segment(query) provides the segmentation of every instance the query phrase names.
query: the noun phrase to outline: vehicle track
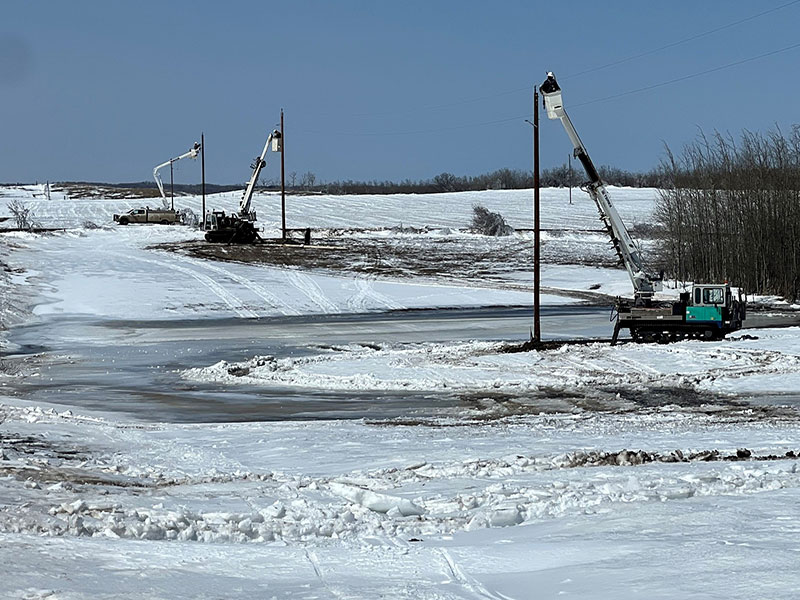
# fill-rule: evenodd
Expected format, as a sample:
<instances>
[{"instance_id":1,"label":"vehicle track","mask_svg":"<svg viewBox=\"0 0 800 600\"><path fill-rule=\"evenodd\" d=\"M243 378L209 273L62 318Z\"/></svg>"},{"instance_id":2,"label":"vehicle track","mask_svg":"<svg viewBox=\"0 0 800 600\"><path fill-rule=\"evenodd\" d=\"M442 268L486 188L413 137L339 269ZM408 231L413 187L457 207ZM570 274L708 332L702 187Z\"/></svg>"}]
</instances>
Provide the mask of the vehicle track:
<instances>
[{"instance_id":1,"label":"vehicle track","mask_svg":"<svg viewBox=\"0 0 800 600\"><path fill-rule=\"evenodd\" d=\"M187 267L164 260L150 259L133 255L124 255L118 252L107 252L110 254L131 259L177 271L194 278L210 290L234 312L241 318L258 318L258 314L245 306L244 302L210 277Z\"/></svg>"},{"instance_id":2,"label":"vehicle track","mask_svg":"<svg viewBox=\"0 0 800 600\"><path fill-rule=\"evenodd\" d=\"M391 310L399 310L404 308L404 306L396 302L389 297L375 290L374 287L375 277L367 277L365 278L357 278L353 281L356 288L356 294L347 301L348 307L352 310L367 310L374 307L369 307L369 300L372 300L381 306Z\"/></svg>"},{"instance_id":3,"label":"vehicle track","mask_svg":"<svg viewBox=\"0 0 800 600\"><path fill-rule=\"evenodd\" d=\"M274 308L284 315L297 315L302 314L298 310L292 307L287 303L261 285L243 276L234 273L230 268L226 269L209 263L210 262L189 258L182 255L175 254L170 256L182 262L217 273L240 284L261 298Z\"/></svg>"},{"instance_id":4,"label":"vehicle track","mask_svg":"<svg viewBox=\"0 0 800 600\"><path fill-rule=\"evenodd\" d=\"M445 548L439 548L438 552L446 564L446 572L452 579L460 584L463 588L477 597L482 599L497 600L514 600L506 595L496 594L490 591L473 577L467 574L453 558Z\"/></svg>"},{"instance_id":5,"label":"vehicle track","mask_svg":"<svg viewBox=\"0 0 800 600\"><path fill-rule=\"evenodd\" d=\"M309 276L298 271L293 270L284 272L288 282L307 297L326 314L341 312L341 309L328 299L317 283Z\"/></svg>"}]
</instances>

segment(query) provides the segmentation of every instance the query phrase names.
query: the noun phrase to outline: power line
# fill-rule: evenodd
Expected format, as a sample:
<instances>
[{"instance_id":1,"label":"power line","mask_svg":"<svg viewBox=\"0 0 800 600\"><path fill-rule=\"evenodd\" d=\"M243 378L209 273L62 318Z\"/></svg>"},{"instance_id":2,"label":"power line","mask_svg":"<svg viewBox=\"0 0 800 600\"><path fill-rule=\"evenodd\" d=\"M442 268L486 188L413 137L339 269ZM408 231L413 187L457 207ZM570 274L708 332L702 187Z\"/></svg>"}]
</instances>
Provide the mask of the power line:
<instances>
[{"instance_id":1,"label":"power line","mask_svg":"<svg viewBox=\"0 0 800 600\"><path fill-rule=\"evenodd\" d=\"M697 34L661 46L592 68L560 77L561 81L599 71L657 53L661 51L681 45L745 23L796 4L800 3L800 0L792 0L781 5ZM370 113L356 113L349 116L353 118L386 117L387 116L412 114L424 111L438 110L482 101L530 90L532 86L524 86L487 95L479 96L441 104L424 106L397 111L390 111Z\"/></svg>"},{"instance_id":2,"label":"power line","mask_svg":"<svg viewBox=\"0 0 800 600\"><path fill-rule=\"evenodd\" d=\"M798 3L800 0L793 0L782 5L761 12L756 14L727 24L668 44L599 66L562 77L562 79L567 79L606 69L615 66L677 46L686 43L690 42L758 18L765 15L782 9Z\"/></svg>"},{"instance_id":3,"label":"power line","mask_svg":"<svg viewBox=\"0 0 800 600\"><path fill-rule=\"evenodd\" d=\"M709 69L662 82L616 94L572 105L573 108L577 108L646 91L647 91L719 71L781 53L800 47L800 42L792 45L779 49Z\"/></svg>"},{"instance_id":4,"label":"power line","mask_svg":"<svg viewBox=\"0 0 800 600\"><path fill-rule=\"evenodd\" d=\"M409 130L382 132L354 132L350 131L340 132L336 132L313 130L302 130L303 133L363 137L399 136L404 135L417 135L458 130L491 125L506 123L530 117L532 115L528 114L527 115L510 117L496 120L443 127L439 128L416 130Z\"/></svg>"},{"instance_id":5,"label":"power line","mask_svg":"<svg viewBox=\"0 0 800 600\"><path fill-rule=\"evenodd\" d=\"M789 51L800 47L800 43L796 43L786 47L736 61L719 66L676 78L612 95L571 105L571 108L578 108L659 88L730 68ZM340 132L336 133L307 130L303 130L304 133L365 137L397 136L404 135L418 135L458 130L512 122L530 118L532 114L527 114L495 120L437 128L383 132Z\"/></svg>"}]
</instances>

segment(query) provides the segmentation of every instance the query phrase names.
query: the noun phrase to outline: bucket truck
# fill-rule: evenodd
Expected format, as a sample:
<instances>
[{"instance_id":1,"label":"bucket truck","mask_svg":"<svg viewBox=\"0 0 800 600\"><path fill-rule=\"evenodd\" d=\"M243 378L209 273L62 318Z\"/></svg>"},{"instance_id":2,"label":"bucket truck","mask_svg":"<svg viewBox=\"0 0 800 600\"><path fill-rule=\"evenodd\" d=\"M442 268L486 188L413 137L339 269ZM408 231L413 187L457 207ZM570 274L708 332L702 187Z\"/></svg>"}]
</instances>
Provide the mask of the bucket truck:
<instances>
[{"instance_id":1,"label":"bucket truck","mask_svg":"<svg viewBox=\"0 0 800 600\"><path fill-rule=\"evenodd\" d=\"M260 239L255 223L257 219L256 212L251 210L252 199L259 176L266 163L265 157L268 151L282 152L282 137L280 131L274 130L268 137L260 156L255 158L251 166L252 172L251 177L240 201L238 212L226 215L224 211L214 211L206 216L204 226L206 230L205 237L206 241L214 243L241 243L246 244L253 243Z\"/></svg>"},{"instance_id":2,"label":"bucket truck","mask_svg":"<svg viewBox=\"0 0 800 600\"><path fill-rule=\"evenodd\" d=\"M553 73L549 72L546 79L539 88L548 118L560 120L573 147L573 154L581 163L589 179L581 188L592 198L613 246L632 283L634 294L633 301L618 298L612 315L615 321L612 344L616 342L621 329L628 329L634 341L670 341L691 337L706 339L722 339L729 333L740 329L746 316L746 305L741 298L741 292L736 299L729 284L694 284L691 292L681 293L678 302L661 302L654 300L654 294L662 290L663 275L647 271L640 250L633 241L611 199L606 188L563 106L561 90Z\"/></svg>"},{"instance_id":3,"label":"bucket truck","mask_svg":"<svg viewBox=\"0 0 800 600\"><path fill-rule=\"evenodd\" d=\"M159 174L160 169L169 165L172 170L172 164L185 158L197 159L201 146L199 143L195 142L191 149L178 157L172 158L156 166L153 171L153 176L161 195L164 207L167 208L168 203L166 197L162 180ZM172 208L174 211L174 206Z\"/></svg>"}]
</instances>

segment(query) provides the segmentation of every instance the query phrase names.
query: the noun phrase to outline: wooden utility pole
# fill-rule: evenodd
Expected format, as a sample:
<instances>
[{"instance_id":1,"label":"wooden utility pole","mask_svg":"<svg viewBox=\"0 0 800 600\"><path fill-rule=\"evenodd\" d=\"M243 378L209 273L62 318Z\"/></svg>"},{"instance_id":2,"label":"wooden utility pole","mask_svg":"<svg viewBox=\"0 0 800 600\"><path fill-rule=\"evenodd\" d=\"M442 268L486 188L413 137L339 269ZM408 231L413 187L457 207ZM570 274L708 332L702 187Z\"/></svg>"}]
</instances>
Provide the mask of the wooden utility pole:
<instances>
[{"instance_id":1,"label":"wooden utility pole","mask_svg":"<svg viewBox=\"0 0 800 600\"><path fill-rule=\"evenodd\" d=\"M569 190L569 204L572 205L572 172L571 161L572 155L568 153L568 174L569 182L568 180Z\"/></svg>"},{"instance_id":2,"label":"wooden utility pole","mask_svg":"<svg viewBox=\"0 0 800 600\"><path fill-rule=\"evenodd\" d=\"M541 342L540 314L540 209L539 146L539 125L538 90L534 84L533 99L533 174L534 196L534 312L533 338L536 343Z\"/></svg>"},{"instance_id":3,"label":"wooden utility pole","mask_svg":"<svg viewBox=\"0 0 800 600\"><path fill-rule=\"evenodd\" d=\"M205 177L205 165L204 154L205 148L204 137L204 133L201 132L201 182L202 204L201 210L202 212L201 217L202 229L205 230L206 224L206 200Z\"/></svg>"},{"instance_id":4,"label":"wooden utility pole","mask_svg":"<svg viewBox=\"0 0 800 600\"><path fill-rule=\"evenodd\" d=\"M171 208L174 212L174 190L173 167L173 160L170 160L170 175L171 197Z\"/></svg>"},{"instance_id":5,"label":"wooden utility pole","mask_svg":"<svg viewBox=\"0 0 800 600\"><path fill-rule=\"evenodd\" d=\"M282 108L281 111L281 189L281 197L282 219L282 236L283 240L286 240L286 225L285 202L285 143L284 120L284 113Z\"/></svg>"}]
</instances>

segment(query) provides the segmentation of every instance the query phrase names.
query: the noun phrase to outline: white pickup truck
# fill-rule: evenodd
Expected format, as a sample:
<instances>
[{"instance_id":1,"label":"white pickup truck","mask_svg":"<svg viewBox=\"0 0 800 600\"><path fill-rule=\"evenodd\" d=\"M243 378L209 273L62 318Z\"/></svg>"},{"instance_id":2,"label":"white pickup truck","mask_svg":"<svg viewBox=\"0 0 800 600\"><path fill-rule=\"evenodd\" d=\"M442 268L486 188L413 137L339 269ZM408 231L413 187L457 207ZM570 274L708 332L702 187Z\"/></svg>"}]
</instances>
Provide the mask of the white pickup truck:
<instances>
[{"instance_id":1,"label":"white pickup truck","mask_svg":"<svg viewBox=\"0 0 800 600\"><path fill-rule=\"evenodd\" d=\"M131 223L160 224L168 225L171 224L181 223L181 215L176 211L167 209L144 207L140 208L132 209L126 213L113 215L113 220L121 225L127 225Z\"/></svg>"}]
</instances>

